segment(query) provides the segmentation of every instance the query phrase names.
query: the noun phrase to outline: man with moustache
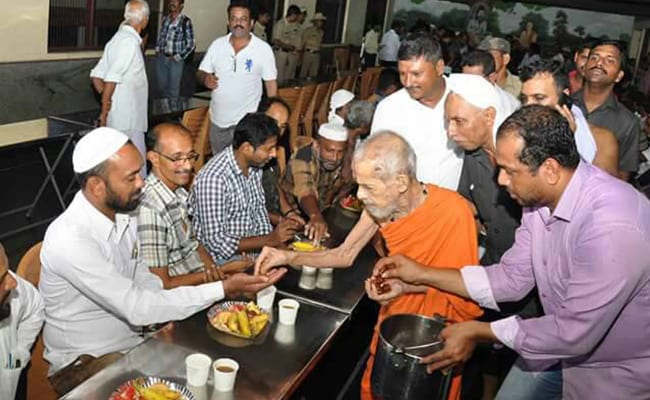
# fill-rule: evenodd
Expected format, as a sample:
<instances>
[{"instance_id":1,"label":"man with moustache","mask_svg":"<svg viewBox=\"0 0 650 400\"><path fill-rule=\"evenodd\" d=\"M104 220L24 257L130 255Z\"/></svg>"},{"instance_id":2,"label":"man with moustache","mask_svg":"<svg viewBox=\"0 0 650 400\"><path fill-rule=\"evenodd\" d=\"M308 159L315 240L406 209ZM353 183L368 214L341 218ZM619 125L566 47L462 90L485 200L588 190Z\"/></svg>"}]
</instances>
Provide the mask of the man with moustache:
<instances>
[{"instance_id":1,"label":"man with moustache","mask_svg":"<svg viewBox=\"0 0 650 400\"><path fill-rule=\"evenodd\" d=\"M271 47L261 39L251 33L254 21L251 17L251 10L247 1L233 0L228 7L228 25L231 33L217 39L211 44L199 66L197 77L200 82L212 91L210 109L211 126L210 141L213 155L217 154L232 144L235 126L247 113L254 112L257 108L263 93L262 86L263 81L267 96L277 96L277 73L274 56Z\"/></svg>"},{"instance_id":2,"label":"man with moustache","mask_svg":"<svg viewBox=\"0 0 650 400\"><path fill-rule=\"evenodd\" d=\"M186 204L188 193L185 187L190 182L193 172L193 165L199 157L194 151L191 133L182 125L170 123L163 123L151 130L147 137L148 152L147 156L152 166L151 174L146 178L142 202L137 210L138 236L142 259L152 272L160 277L165 289L191 285L196 285L222 279L231 273L243 270L252 264L245 261L236 261L219 266L215 264L203 246L198 242L190 221Z\"/></svg>"},{"instance_id":3,"label":"man with moustache","mask_svg":"<svg viewBox=\"0 0 650 400\"><path fill-rule=\"evenodd\" d=\"M640 121L631 111L618 101L613 91L615 85L623 79L627 64L625 53L620 43L616 41L607 40L596 43L591 49L585 68L585 79L583 89L573 94L572 98L574 103L582 112L590 124L608 129L617 137L619 153L618 162L618 176L626 181L636 174L639 166L639 137L641 128Z\"/></svg>"},{"instance_id":4,"label":"man with moustache","mask_svg":"<svg viewBox=\"0 0 650 400\"><path fill-rule=\"evenodd\" d=\"M290 252L265 247L256 263L256 272L264 274L276 267L283 265L345 268L350 267L359 253L379 230L391 255L406 253L427 265L442 263L461 266L465 262L477 262L476 230L469 203L455 192L433 185L418 182L415 152L399 134L385 131L371 136L363 142L356 151L353 160L354 175L359 187L357 196L364 204L365 210L360 217L362 221L352 230L343 243L337 248L309 253ZM370 356L361 385L361 399L368 400L373 398L370 380L378 338L378 330L381 323L388 316L401 313L429 315L439 314L446 318L457 321L473 319L482 313L474 303L434 290L427 294L409 295L381 308L370 348ZM460 391L460 374L455 374L449 399L458 399ZM380 398L381 394L373 393Z\"/></svg>"},{"instance_id":5,"label":"man with moustache","mask_svg":"<svg viewBox=\"0 0 650 400\"><path fill-rule=\"evenodd\" d=\"M43 301L39 292L32 284L10 271L7 256L1 243L0 246L0 399L14 399L16 395L16 390L22 370L27 366L30 360L30 350L42 326L44 318Z\"/></svg>"},{"instance_id":6,"label":"man with moustache","mask_svg":"<svg viewBox=\"0 0 650 400\"><path fill-rule=\"evenodd\" d=\"M98 128L85 135L75 147L72 159L74 171L78 174L81 188L69 206L47 229L41 253L41 271L40 290L44 300L46 321L43 333L45 345L44 357L50 364L51 381L57 393L62 395L144 340L140 335L142 326L185 318L228 296L238 295L244 292L255 292L275 282L282 274L263 277L239 273L231 275L227 280L195 286L164 290L161 279L142 264L137 239L136 217L127 213L135 210L140 202L144 182L139 173L144 161L126 135L109 128Z\"/></svg>"},{"instance_id":7,"label":"man with moustache","mask_svg":"<svg viewBox=\"0 0 650 400\"><path fill-rule=\"evenodd\" d=\"M338 123L327 123L320 126L315 140L296 150L288 163L285 173L280 182L280 187L286 196L292 209L301 210L308 218L308 222L305 228L305 234L316 243L328 235L328 227L321 211L332 206L347 182L342 178L343 162L347 148L348 130Z\"/></svg>"},{"instance_id":8,"label":"man with moustache","mask_svg":"<svg viewBox=\"0 0 650 400\"><path fill-rule=\"evenodd\" d=\"M398 53L398 65L401 81L404 87L381 101L377 106L371 129L371 133L387 130L399 133L416 152L418 167L418 179L425 183L429 183L453 190L457 188L463 161L462 151L446 136L444 122L444 103L449 90L443 76L444 66L441 47L438 41L429 34L415 33L409 35L401 43Z\"/></svg>"},{"instance_id":9,"label":"man with moustache","mask_svg":"<svg viewBox=\"0 0 650 400\"><path fill-rule=\"evenodd\" d=\"M467 266L461 269L425 267L402 255L381 259L376 266L372 276L380 276L390 284L390 291L383 294L372 292L370 296L379 301L390 301L407 293L425 291L432 287L474 300L484 307L499 310L498 303L519 300L536 287L545 313L541 317L524 319L514 316L489 323L473 321L448 325L439 335L445 344L443 349L422 359L428 370L444 369L467 360L478 342L499 342L519 353L526 362L526 369L534 371L561 362L564 399L645 399L650 391L650 336L645 334L650 323L650 258L646 255L650 241L650 204L645 196L630 186L581 160L567 120L558 111L545 106L531 105L518 110L500 126L496 144L496 162L500 168L498 181L524 209L521 226L517 231L514 244L497 263L487 267ZM502 397L496 398L525 399L523 396Z\"/></svg>"},{"instance_id":10,"label":"man with moustache","mask_svg":"<svg viewBox=\"0 0 650 400\"><path fill-rule=\"evenodd\" d=\"M201 170L194 181L189 200L189 206L198 239L217 263L222 263L237 257L244 252L254 252L265 246L278 246L292 239L299 226L299 222L291 218L284 219L273 229L266 210L264 192L262 185L262 168L275 156L279 132L277 121L263 113L252 113L246 115L235 128L233 144L211 159Z\"/></svg>"}]
</instances>

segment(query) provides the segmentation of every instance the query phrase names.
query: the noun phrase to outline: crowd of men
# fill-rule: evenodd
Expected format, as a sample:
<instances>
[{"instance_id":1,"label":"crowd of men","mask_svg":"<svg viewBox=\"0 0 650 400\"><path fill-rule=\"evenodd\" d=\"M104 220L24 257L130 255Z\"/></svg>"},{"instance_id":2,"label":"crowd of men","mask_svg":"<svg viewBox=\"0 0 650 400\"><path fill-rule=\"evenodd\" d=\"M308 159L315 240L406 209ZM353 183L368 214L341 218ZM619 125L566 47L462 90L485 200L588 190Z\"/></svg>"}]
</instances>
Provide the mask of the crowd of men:
<instances>
[{"instance_id":1,"label":"crowd of men","mask_svg":"<svg viewBox=\"0 0 650 400\"><path fill-rule=\"evenodd\" d=\"M264 28L265 19L254 20L247 3L234 2L227 8L230 33L212 42L198 68L197 78L212 91L210 139L214 156L198 172L193 167L199 156L193 149L191 133L182 125L166 122L147 131L146 94L142 97L143 61L139 33L147 26L149 10L145 0L132 0L126 4L125 21L92 72L93 84L102 95L101 127L88 133L75 146L72 163L81 188L65 211L47 229L40 256L42 267L38 290L11 272L0 247L0 398L12 398L19 373L29 360L29 349L44 321L45 358L50 363L50 381L62 395L143 341L142 327L182 319L228 297L252 294L282 279L287 266L353 268L355 257L379 234L385 243L386 256L375 265L373 276L385 279L387 290L378 290L372 279L361 282L370 298L382 304L361 386L361 399L372 400L371 374L380 323L391 314L438 314L454 322L441 333L445 349L422 359L429 370L443 369L453 374L449 399L459 399L465 390L462 365L468 361L478 342L497 342L519 356L502 366L510 371L497 392L486 366L495 364L509 350L484 351L475 360L484 374L485 389L498 399L644 398L650 392L650 339L641 333L650 323L650 202L628 182L638 165L640 131L637 118L617 100L612 88L624 77L625 53L616 42L602 41L589 47L583 65L575 54L578 73L582 78L567 75L550 60L531 62L518 77L507 70L509 42L488 37L462 60L463 73L447 75L442 43L431 34L421 32L404 35L393 54L380 45L379 60L387 66L371 99L357 100L355 94L343 89L332 94L328 122L319 127L315 138L304 138L287 159L277 160L291 109L277 94L278 67L294 68L297 49L314 49L316 32L303 32L304 41L296 39L295 25L303 13L291 5L283 22L274 28L273 47L251 31ZM305 254L283 250L299 231L317 244L329 234L324 212L353 192L365 207L355 227L339 247ZM176 63L192 51L185 39L158 40L157 67L173 79ZM183 36L193 26L181 13L183 1L172 0L161 29ZM403 34L403 25L394 25L395 35Z\"/></svg>"}]
</instances>

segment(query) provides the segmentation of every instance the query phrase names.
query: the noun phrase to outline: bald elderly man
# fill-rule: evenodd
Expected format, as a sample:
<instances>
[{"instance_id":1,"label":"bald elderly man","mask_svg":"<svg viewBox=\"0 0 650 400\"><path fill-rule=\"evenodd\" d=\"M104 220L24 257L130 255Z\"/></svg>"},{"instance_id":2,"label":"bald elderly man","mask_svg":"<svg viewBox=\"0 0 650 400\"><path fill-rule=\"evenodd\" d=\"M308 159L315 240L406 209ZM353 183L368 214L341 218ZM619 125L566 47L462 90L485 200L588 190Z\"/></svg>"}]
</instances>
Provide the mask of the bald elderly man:
<instances>
[{"instance_id":1,"label":"bald elderly man","mask_svg":"<svg viewBox=\"0 0 650 400\"><path fill-rule=\"evenodd\" d=\"M359 188L356 196L364 203L365 209L361 216L361 221L338 248L310 253L297 253L265 247L256 262L256 272L264 274L280 265L346 268L351 266L355 258L378 230L383 237L390 254L408 254L426 265L435 265L445 260L449 264L461 266L464 260L477 260L476 229L469 204L456 192L429 184L421 184L416 177L416 156L409 144L400 136L391 132L380 132L365 140L356 151L353 160L354 175ZM406 296L381 307L370 349L371 353L362 383L362 400L372 399L370 380L378 338L378 329L383 319L391 315L402 313L433 315L437 313L454 321L462 321L477 318L482 312L475 304L437 290ZM460 379L459 374L453 382L451 399L455 399L459 393Z\"/></svg>"},{"instance_id":2,"label":"bald elderly man","mask_svg":"<svg viewBox=\"0 0 650 400\"><path fill-rule=\"evenodd\" d=\"M137 233L136 217L128 213L135 210L141 201L144 182L139 172L144 162L138 151L126 135L113 129L104 127L91 131L78 142L72 156L73 167L81 186L68 208L51 223L46 232L41 253L42 264L40 290L45 303L44 357L50 364L51 382L58 393L63 394L142 341L139 327L174 320L184 319L229 295L256 292L274 283L284 274L281 270L268 276L252 276L241 273L233 274L226 280L194 286L164 290L162 281L141 262Z\"/></svg>"}]
</instances>

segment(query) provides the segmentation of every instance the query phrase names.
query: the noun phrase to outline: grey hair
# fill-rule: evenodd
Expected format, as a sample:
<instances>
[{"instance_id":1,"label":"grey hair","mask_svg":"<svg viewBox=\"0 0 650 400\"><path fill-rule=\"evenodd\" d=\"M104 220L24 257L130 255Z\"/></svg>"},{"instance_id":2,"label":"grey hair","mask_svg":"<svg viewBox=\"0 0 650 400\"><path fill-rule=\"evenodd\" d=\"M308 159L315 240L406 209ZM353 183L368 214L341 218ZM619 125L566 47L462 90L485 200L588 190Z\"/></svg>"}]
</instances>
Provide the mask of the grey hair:
<instances>
[{"instance_id":1,"label":"grey hair","mask_svg":"<svg viewBox=\"0 0 650 400\"><path fill-rule=\"evenodd\" d=\"M411 179L416 180L417 173L416 164L416 155L413 149L404 138L395 132L387 131L380 131L362 142L353 155L353 164L361 162L372 162L374 172L376 177L384 181L388 181L402 174L407 176Z\"/></svg>"},{"instance_id":2,"label":"grey hair","mask_svg":"<svg viewBox=\"0 0 650 400\"><path fill-rule=\"evenodd\" d=\"M138 23L142 23L145 19L149 17L150 13L150 9L148 3L144 0L131 0L126 3L124 15L125 22L129 23L131 22Z\"/></svg>"},{"instance_id":3,"label":"grey hair","mask_svg":"<svg viewBox=\"0 0 650 400\"><path fill-rule=\"evenodd\" d=\"M375 109L375 105L374 104L364 100L359 100L353 102L350 107L344 124L346 128L353 129L357 129L362 127L371 125Z\"/></svg>"}]
</instances>

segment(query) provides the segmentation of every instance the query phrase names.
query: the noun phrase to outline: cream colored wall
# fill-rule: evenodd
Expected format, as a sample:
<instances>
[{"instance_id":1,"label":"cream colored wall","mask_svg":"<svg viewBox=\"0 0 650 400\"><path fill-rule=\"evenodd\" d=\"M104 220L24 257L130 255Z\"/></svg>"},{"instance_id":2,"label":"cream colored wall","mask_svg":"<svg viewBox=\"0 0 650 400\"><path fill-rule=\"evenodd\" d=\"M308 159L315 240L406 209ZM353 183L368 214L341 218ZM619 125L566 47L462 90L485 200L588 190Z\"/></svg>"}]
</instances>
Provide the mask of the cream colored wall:
<instances>
[{"instance_id":1,"label":"cream colored wall","mask_svg":"<svg viewBox=\"0 0 650 400\"><path fill-rule=\"evenodd\" d=\"M186 0L184 11L192 20L195 29L196 51L201 52L206 51L210 44L218 37L227 33L227 8L230 0Z\"/></svg>"},{"instance_id":2,"label":"cream colored wall","mask_svg":"<svg viewBox=\"0 0 650 400\"><path fill-rule=\"evenodd\" d=\"M10 6L3 6L3 22L0 26L0 52L0 62L17 62L88 58L101 56L101 52L97 51L74 52L68 53L48 53L47 44L49 9L49 0L21 0L9 2ZM195 25L201 27L196 30L197 52L205 51L211 42L218 36L225 34L227 22L226 10L229 0L188 0L185 9L186 14L191 17Z\"/></svg>"}]
</instances>

